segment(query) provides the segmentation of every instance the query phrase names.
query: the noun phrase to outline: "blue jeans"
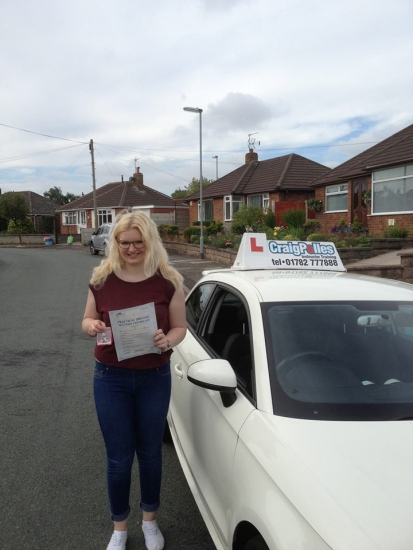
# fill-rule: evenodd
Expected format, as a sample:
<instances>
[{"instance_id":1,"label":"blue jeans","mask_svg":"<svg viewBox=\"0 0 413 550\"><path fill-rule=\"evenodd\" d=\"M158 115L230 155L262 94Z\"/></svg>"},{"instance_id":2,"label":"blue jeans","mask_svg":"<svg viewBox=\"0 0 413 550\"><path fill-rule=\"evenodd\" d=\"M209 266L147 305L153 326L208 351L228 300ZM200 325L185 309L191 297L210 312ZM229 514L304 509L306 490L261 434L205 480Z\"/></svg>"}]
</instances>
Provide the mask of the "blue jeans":
<instances>
[{"instance_id":1,"label":"blue jeans","mask_svg":"<svg viewBox=\"0 0 413 550\"><path fill-rule=\"evenodd\" d=\"M143 511L152 512L159 508L162 471L162 441L171 392L170 362L159 368L143 370L135 370L109 366L96 361L94 376L94 391L96 411L106 448L107 460L107 482L112 521L122 521L128 517L130 510L129 500L131 483L131 474L135 453L138 459L141 494L140 506Z\"/></svg>"}]
</instances>

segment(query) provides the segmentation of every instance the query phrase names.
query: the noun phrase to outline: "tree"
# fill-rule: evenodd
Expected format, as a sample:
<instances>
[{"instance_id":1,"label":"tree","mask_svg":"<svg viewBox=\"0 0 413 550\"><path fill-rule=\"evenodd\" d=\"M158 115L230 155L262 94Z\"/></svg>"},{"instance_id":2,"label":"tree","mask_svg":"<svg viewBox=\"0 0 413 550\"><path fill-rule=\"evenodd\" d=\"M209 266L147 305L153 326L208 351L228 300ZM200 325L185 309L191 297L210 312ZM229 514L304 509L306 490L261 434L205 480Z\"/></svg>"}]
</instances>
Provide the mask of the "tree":
<instances>
[{"instance_id":1,"label":"tree","mask_svg":"<svg viewBox=\"0 0 413 550\"><path fill-rule=\"evenodd\" d=\"M200 180L194 177L193 177L191 181L183 190L179 188L170 195L175 199L182 199L200 190ZM203 178L203 189L216 180L206 178Z\"/></svg>"},{"instance_id":2,"label":"tree","mask_svg":"<svg viewBox=\"0 0 413 550\"><path fill-rule=\"evenodd\" d=\"M67 192L64 198L65 198L66 201L65 204L72 202L81 197L78 195L76 195L72 193Z\"/></svg>"},{"instance_id":3,"label":"tree","mask_svg":"<svg viewBox=\"0 0 413 550\"><path fill-rule=\"evenodd\" d=\"M13 231L17 233L19 237L20 244L22 244L21 234L24 233L27 222L27 217L30 212L25 196L22 194L13 192L9 192L0 196L0 217L6 220L8 224L8 226L13 228Z\"/></svg>"},{"instance_id":4,"label":"tree","mask_svg":"<svg viewBox=\"0 0 413 550\"><path fill-rule=\"evenodd\" d=\"M69 203L79 198L79 196L68 192L64 196L60 187L55 186L49 189L49 191L44 192L43 195L45 197L59 205L64 205Z\"/></svg>"}]
</instances>

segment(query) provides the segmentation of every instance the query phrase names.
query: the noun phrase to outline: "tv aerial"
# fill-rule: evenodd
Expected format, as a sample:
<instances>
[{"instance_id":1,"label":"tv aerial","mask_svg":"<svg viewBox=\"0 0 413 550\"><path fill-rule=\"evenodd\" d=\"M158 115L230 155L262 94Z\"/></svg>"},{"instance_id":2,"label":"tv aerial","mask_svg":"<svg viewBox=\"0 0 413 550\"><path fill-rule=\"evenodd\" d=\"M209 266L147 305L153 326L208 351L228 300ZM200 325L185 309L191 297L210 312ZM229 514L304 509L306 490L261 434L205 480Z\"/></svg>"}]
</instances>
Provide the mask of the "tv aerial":
<instances>
[{"instance_id":1,"label":"tv aerial","mask_svg":"<svg viewBox=\"0 0 413 550\"><path fill-rule=\"evenodd\" d=\"M255 145L260 145L260 141L258 141L257 143L256 138L252 138L251 136L256 135L260 132L256 132L254 133L248 134L248 148L252 150L256 149L255 148Z\"/></svg>"}]
</instances>

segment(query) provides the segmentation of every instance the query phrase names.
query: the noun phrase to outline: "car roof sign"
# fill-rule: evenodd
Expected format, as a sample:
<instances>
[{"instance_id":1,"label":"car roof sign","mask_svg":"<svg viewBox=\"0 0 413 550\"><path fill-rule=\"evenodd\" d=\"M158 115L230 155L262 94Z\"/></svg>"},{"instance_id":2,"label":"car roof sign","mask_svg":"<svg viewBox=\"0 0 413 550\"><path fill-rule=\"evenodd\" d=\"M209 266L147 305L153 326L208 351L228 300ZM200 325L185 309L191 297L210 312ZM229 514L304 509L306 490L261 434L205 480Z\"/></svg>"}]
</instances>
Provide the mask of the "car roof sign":
<instances>
[{"instance_id":1,"label":"car roof sign","mask_svg":"<svg viewBox=\"0 0 413 550\"><path fill-rule=\"evenodd\" d=\"M329 271L346 271L333 242L289 241L280 241L272 240L268 241L265 233L244 233L232 270L275 269L283 269Z\"/></svg>"}]
</instances>

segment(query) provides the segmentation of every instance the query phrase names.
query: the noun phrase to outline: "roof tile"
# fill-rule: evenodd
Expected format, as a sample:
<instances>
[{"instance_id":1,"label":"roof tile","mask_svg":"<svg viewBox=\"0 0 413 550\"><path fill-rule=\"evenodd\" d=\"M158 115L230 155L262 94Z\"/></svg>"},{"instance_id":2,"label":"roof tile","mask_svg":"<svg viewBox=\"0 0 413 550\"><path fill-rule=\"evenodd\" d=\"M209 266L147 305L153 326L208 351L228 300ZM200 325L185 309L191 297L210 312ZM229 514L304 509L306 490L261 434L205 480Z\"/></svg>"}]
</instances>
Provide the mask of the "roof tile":
<instances>
[{"instance_id":1,"label":"roof tile","mask_svg":"<svg viewBox=\"0 0 413 550\"><path fill-rule=\"evenodd\" d=\"M254 161L240 167L212 183L203 189L203 198L210 198L233 194L251 194L284 190L312 190L309 182L331 170L325 166L296 154L292 154L262 161ZM185 198L185 200L191 200L199 198L199 191Z\"/></svg>"}]
</instances>

